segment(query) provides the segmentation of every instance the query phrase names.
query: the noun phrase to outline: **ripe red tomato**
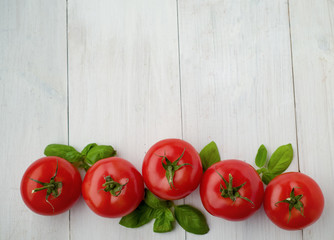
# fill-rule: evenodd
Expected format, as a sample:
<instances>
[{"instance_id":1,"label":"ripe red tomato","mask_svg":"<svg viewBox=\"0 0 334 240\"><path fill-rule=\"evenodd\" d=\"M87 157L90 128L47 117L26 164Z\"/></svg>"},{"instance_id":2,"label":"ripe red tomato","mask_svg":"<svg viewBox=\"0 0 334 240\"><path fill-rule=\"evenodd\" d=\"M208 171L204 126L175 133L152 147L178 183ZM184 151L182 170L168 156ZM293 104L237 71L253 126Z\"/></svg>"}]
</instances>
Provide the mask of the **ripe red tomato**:
<instances>
[{"instance_id":1,"label":"ripe red tomato","mask_svg":"<svg viewBox=\"0 0 334 240\"><path fill-rule=\"evenodd\" d=\"M263 200L264 191L263 184L257 172L252 166L245 162L238 160L224 160L213 165L205 171L200 188L200 194L202 202L207 211L212 215L233 221L238 221L243 220L249 217L259 209Z\"/></svg>"},{"instance_id":2,"label":"ripe red tomato","mask_svg":"<svg viewBox=\"0 0 334 240\"><path fill-rule=\"evenodd\" d=\"M200 182L203 170L199 155L193 146L187 142L180 139L166 139L158 142L151 147L145 156L142 168L143 177L146 185L149 189L152 192L157 196L163 199L172 200L184 198L197 188Z\"/></svg>"},{"instance_id":3,"label":"ripe red tomato","mask_svg":"<svg viewBox=\"0 0 334 240\"><path fill-rule=\"evenodd\" d=\"M144 183L141 175L131 163L121 158L115 157L111 157L99 161L92 166L86 173L82 186L82 192L84 200L91 210L100 216L113 218L125 216L137 208L137 207L144 198Z\"/></svg>"},{"instance_id":4,"label":"ripe red tomato","mask_svg":"<svg viewBox=\"0 0 334 240\"><path fill-rule=\"evenodd\" d=\"M288 172L280 175L274 178L268 185L265 192L264 201L264 210L271 221L278 226L287 230L300 230L310 225L319 219L322 213L324 206L324 198L321 190L317 183L311 178L303 173L295 172Z\"/></svg>"},{"instance_id":5,"label":"ripe red tomato","mask_svg":"<svg viewBox=\"0 0 334 240\"><path fill-rule=\"evenodd\" d=\"M43 215L54 215L62 213L68 210L79 198L81 191L81 177L77 169L70 163L64 159L59 157L44 157L32 163L25 172L22 178L20 188L23 201L30 209L36 213Z\"/></svg>"}]
</instances>

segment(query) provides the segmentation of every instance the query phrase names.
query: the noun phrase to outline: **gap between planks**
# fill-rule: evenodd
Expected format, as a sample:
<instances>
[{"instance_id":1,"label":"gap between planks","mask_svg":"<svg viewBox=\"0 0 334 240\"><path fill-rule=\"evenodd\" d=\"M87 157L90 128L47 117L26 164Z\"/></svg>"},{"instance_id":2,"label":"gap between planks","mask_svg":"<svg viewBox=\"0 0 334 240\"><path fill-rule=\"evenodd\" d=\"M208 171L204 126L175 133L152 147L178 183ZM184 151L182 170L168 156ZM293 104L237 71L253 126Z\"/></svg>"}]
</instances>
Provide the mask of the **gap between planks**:
<instances>
[{"instance_id":1,"label":"gap between planks","mask_svg":"<svg viewBox=\"0 0 334 240\"><path fill-rule=\"evenodd\" d=\"M69 56L68 31L68 0L64 0L66 1L66 15L65 13L66 19L66 82L67 90L66 88L67 94L67 142L68 146L70 144L69 141ZM69 211L69 236L69 240L71 240L71 208Z\"/></svg>"},{"instance_id":2,"label":"gap between planks","mask_svg":"<svg viewBox=\"0 0 334 240\"><path fill-rule=\"evenodd\" d=\"M292 86L293 90L294 110L295 128L296 138L296 147L298 167L298 171L300 172L300 168L299 151L298 133L297 120L296 101L296 97L294 71L293 53L292 38L291 26L290 7L290 0L287 0L288 21L289 27L289 31L290 49L291 67ZM302 240L304 239L304 232L302 228L301 232Z\"/></svg>"},{"instance_id":3,"label":"gap between planks","mask_svg":"<svg viewBox=\"0 0 334 240\"><path fill-rule=\"evenodd\" d=\"M176 5L176 18L177 40L178 58L178 70L179 80L180 106L180 113L181 135L182 140L184 138L183 123L184 125L183 118L183 109L182 92L181 73L181 68L180 43L179 16L179 1L177 0L175 1ZM187 240L187 233L188 232L184 231L184 239ZM186 204L185 199L183 199L183 204Z\"/></svg>"}]
</instances>

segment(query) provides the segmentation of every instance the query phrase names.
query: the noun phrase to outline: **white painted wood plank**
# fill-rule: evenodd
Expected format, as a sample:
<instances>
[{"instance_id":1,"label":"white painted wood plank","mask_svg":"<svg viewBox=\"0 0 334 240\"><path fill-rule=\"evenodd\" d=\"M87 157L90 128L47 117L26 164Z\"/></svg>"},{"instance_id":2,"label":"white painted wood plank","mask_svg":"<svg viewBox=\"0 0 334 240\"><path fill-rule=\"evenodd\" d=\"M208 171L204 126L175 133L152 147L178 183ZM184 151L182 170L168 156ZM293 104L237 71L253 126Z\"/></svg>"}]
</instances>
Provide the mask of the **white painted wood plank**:
<instances>
[{"instance_id":1,"label":"white painted wood plank","mask_svg":"<svg viewBox=\"0 0 334 240\"><path fill-rule=\"evenodd\" d=\"M70 144L80 148L91 141L100 144L111 144L117 149L118 155L130 161L140 170L145 153L153 143L161 139L169 137L181 138L181 117L178 66L177 27L176 2L167 0L159 1L148 0L138 1L134 0L130 1L77 1L71 0L68 7L69 11L69 52ZM164 234L153 233L153 221L149 224L137 229L128 229L118 225L119 219L112 219L102 218L94 214L81 199L80 203L71 211L71 239L107 239L111 237L115 239L184 239L184 232L178 225L174 231Z\"/></svg>"},{"instance_id":2,"label":"white painted wood plank","mask_svg":"<svg viewBox=\"0 0 334 240\"><path fill-rule=\"evenodd\" d=\"M258 147L263 143L268 147L270 155L280 145L291 142L296 151L296 134L294 112L294 101L290 49L288 10L287 1L218 1L184 0L179 2L181 81L184 139L191 141L198 150L207 144L210 140L215 140L220 150L222 159L236 158L244 160L255 166L254 160ZM244 222L231 222L211 216L206 211L206 216L211 230L205 237L209 239L219 239L223 237L230 239L269 239L302 239L302 231L290 232L280 229L270 222L261 208L254 216ZM186 202L195 205L205 211L197 191L188 198ZM297 170L298 163L297 156L295 151L295 158L289 170ZM202 236L187 234L187 239L202 239Z\"/></svg>"},{"instance_id":3,"label":"white painted wood plank","mask_svg":"<svg viewBox=\"0 0 334 240\"><path fill-rule=\"evenodd\" d=\"M304 230L303 239L333 239L334 233L333 223L334 221L334 157L334 70L334 2L332 1L317 0L317 1L308 0L306 1L290 1L290 12L291 26L292 46L296 100L299 155L300 159L300 170L315 179L323 190L325 197L325 207L323 215L317 223Z\"/></svg>"},{"instance_id":4,"label":"white painted wood plank","mask_svg":"<svg viewBox=\"0 0 334 240\"><path fill-rule=\"evenodd\" d=\"M38 215L32 212L24 205L20 195L20 182L25 169L34 161L43 156L44 147L51 142L67 142L67 128L66 59L66 6L65 1L46 1L42 0L30 1L21 1L1 0L0 5L0 134L2 140L0 147L0 160L2 164L0 178L0 203L0 239L67 239L69 235L68 225L69 221L68 212L54 217L47 217Z\"/></svg>"}]
</instances>

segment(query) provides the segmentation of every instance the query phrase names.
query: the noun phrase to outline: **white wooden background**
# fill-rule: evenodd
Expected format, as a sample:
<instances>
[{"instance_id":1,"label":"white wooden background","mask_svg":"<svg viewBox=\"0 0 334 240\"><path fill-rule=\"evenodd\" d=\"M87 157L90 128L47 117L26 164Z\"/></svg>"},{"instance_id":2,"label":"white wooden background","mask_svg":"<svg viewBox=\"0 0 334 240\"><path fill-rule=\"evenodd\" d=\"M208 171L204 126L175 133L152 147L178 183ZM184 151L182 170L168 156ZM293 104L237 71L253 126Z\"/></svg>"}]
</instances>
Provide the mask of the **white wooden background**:
<instances>
[{"instance_id":1,"label":"white wooden background","mask_svg":"<svg viewBox=\"0 0 334 240\"><path fill-rule=\"evenodd\" d=\"M0 239L124 239L296 239L333 239L334 205L334 0L98 0L0 0L0 181ZM320 184L325 196L325 211L318 222L302 231L289 232L279 229L268 220L262 208L251 219L241 222L230 222L210 216L204 210L197 190L183 201L204 211L211 229L207 235L201 236L185 233L179 225L171 233L157 234L152 232L152 223L138 229L127 229L117 224L120 219L106 219L94 215L81 199L69 212L53 217L45 217L33 214L22 202L19 191L21 176L31 162L43 156L44 147L50 143L70 144L81 150L87 143L112 144L117 150L119 156L128 159L139 169L146 151L156 141L167 137L182 138L193 144L198 151L211 140L216 140L223 159L238 158L253 164L257 149L263 142L271 153L280 145L291 142L295 151L294 161L289 170L299 170L313 177Z\"/></svg>"}]
</instances>

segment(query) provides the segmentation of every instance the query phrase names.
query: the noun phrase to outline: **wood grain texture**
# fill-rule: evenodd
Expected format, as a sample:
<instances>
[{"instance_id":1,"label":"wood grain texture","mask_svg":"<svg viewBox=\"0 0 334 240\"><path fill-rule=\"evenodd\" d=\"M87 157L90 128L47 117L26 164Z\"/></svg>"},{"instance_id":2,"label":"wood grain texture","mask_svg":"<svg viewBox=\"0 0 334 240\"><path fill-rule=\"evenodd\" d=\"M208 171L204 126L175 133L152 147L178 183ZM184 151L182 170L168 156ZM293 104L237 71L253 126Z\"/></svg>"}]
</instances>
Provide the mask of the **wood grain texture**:
<instances>
[{"instance_id":1,"label":"wood grain texture","mask_svg":"<svg viewBox=\"0 0 334 240\"><path fill-rule=\"evenodd\" d=\"M334 152L334 43L334 1L316 1L308 0L306 1L290 1L291 34L295 85L299 152L300 162L300 170L315 179L322 189L325 197L325 207L323 215L317 223L304 230L303 239L307 240L312 239L333 239L334 233L333 223L334 219L334 166L333 162Z\"/></svg>"},{"instance_id":2,"label":"wood grain texture","mask_svg":"<svg viewBox=\"0 0 334 240\"><path fill-rule=\"evenodd\" d=\"M13 1L1 0L0 5L0 134L2 138L0 146L0 159L1 165L0 184L0 239L6 240L11 239L67 239L69 234L68 227L68 212L54 217L46 217L35 214L26 207L21 199L20 192L20 182L25 169L34 161L43 156L44 147L51 142L67 142L66 52L66 8L65 1Z\"/></svg>"},{"instance_id":3,"label":"wood grain texture","mask_svg":"<svg viewBox=\"0 0 334 240\"><path fill-rule=\"evenodd\" d=\"M0 160L3 166L0 170L0 202L0 239L132 239L269 239L332 239L334 216L334 88L334 0L279 0L275 1L255 0L248 1L236 0L134 0L120 1L114 0L22 1L0 0L0 135L2 139L0 146ZM116 148L119 156L130 161L140 170L144 154L155 141L169 137L183 138L199 150L212 140L216 141L223 159L238 158L253 165L257 149L263 142L271 153L280 145L291 142L295 152L294 161L288 170L304 172L316 180L323 190L326 202L323 216L318 222L302 231L289 232L279 229L267 219L263 209L244 222L231 222L211 216L204 210L197 190L185 199L186 203L196 206L205 213L211 230L207 235L199 236L187 233L177 224L173 232L162 234L153 233L153 222L138 229L127 229L118 224L119 219L108 219L97 216L80 200L71 211L54 217L44 217L32 213L21 200L19 189L21 177L28 166L43 155L43 148L50 143L69 143L80 150L88 143L111 144ZM69 127L67 120L67 98L69 98ZM69 87L67 94L67 66Z\"/></svg>"},{"instance_id":4,"label":"wood grain texture","mask_svg":"<svg viewBox=\"0 0 334 240\"><path fill-rule=\"evenodd\" d=\"M254 160L258 148L262 143L266 145L270 154L279 146L290 142L296 151L296 138L292 73L291 66L288 8L287 1L217 1L185 0L179 2L181 87L182 99L184 139L191 141L198 150L205 146L211 140L215 140L220 150L222 159L242 159L254 166ZM280 229L267 220L263 208L248 220L241 222L231 222L211 216L206 212L206 216L211 230L205 237L209 239L218 239L224 236L229 239L269 239L302 239L302 231L288 232ZM187 198L186 202L196 206L205 211L202 205L197 191ZM298 170L298 159L295 151L295 158L289 170ZM186 239L201 239L204 237L188 234Z\"/></svg>"},{"instance_id":5,"label":"wood grain texture","mask_svg":"<svg viewBox=\"0 0 334 240\"><path fill-rule=\"evenodd\" d=\"M94 2L87 0L73 1L69 1L69 60L70 144L82 149L86 143L95 142L102 144L111 144L117 149L119 157L125 158L134 164L140 171L145 152L158 140L170 137L181 138L181 119L179 78L178 71L177 27L176 6L175 1L158 1L149 0L139 1L102 1ZM178 225L173 232L164 234L153 233L153 222L138 229L128 229L118 225L119 219L112 219L102 218L94 214L82 201L71 210L71 239L107 239L111 237L117 239L184 239L184 232Z\"/></svg>"}]
</instances>

